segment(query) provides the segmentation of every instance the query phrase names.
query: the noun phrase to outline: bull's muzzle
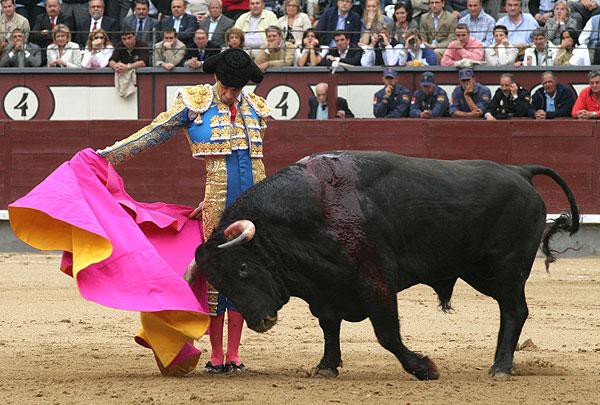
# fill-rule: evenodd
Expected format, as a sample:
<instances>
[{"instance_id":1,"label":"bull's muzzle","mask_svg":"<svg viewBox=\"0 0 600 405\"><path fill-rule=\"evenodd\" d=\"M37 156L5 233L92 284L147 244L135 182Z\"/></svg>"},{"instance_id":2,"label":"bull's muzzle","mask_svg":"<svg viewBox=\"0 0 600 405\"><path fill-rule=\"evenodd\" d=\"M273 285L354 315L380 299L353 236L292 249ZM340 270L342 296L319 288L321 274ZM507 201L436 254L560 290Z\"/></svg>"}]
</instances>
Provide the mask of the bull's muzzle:
<instances>
[{"instance_id":1,"label":"bull's muzzle","mask_svg":"<svg viewBox=\"0 0 600 405\"><path fill-rule=\"evenodd\" d=\"M261 320L261 322L256 325L251 326L250 328L257 332L262 333L266 332L267 331L273 327L276 323L278 318L276 313L275 316L267 316Z\"/></svg>"}]
</instances>

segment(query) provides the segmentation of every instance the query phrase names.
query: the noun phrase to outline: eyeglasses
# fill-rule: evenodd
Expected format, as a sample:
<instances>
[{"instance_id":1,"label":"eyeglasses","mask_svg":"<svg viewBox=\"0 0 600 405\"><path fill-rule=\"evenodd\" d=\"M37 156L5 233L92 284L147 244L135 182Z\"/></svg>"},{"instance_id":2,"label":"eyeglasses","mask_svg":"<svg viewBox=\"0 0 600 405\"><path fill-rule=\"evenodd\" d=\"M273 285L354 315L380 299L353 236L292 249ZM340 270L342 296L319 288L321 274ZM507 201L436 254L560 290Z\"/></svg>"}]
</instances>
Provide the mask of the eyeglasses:
<instances>
[{"instance_id":1,"label":"eyeglasses","mask_svg":"<svg viewBox=\"0 0 600 405\"><path fill-rule=\"evenodd\" d=\"M105 39L105 37L103 36L94 36L93 39Z\"/></svg>"}]
</instances>

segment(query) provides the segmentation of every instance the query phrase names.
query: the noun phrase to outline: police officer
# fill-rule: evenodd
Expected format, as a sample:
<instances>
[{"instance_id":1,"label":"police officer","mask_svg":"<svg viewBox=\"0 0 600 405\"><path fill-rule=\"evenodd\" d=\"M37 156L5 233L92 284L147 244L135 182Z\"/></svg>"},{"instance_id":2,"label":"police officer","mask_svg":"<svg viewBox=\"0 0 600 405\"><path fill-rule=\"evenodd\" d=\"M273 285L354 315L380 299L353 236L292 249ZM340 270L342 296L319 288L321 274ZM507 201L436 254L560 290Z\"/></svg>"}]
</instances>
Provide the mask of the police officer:
<instances>
[{"instance_id":1,"label":"police officer","mask_svg":"<svg viewBox=\"0 0 600 405\"><path fill-rule=\"evenodd\" d=\"M451 117L458 118L478 118L483 116L487 111L491 96L490 90L485 86L475 81L473 68L464 68L459 71L459 77L460 85L456 87L452 94L452 99L449 111Z\"/></svg>"},{"instance_id":2,"label":"police officer","mask_svg":"<svg viewBox=\"0 0 600 405\"><path fill-rule=\"evenodd\" d=\"M486 120L507 119L514 117L527 117L530 103L530 93L525 89L517 85L511 73L503 73L500 78L500 86L495 93L489 105L488 112L485 113Z\"/></svg>"},{"instance_id":3,"label":"police officer","mask_svg":"<svg viewBox=\"0 0 600 405\"><path fill-rule=\"evenodd\" d=\"M444 117L448 116L449 101L446 92L435 84L435 75L431 72L425 72L421 75L420 82L421 89L415 92L412 99L410 109L410 118L427 118Z\"/></svg>"},{"instance_id":4,"label":"police officer","mask_svg":"<svg viewBox=\"0 0 600 405\"><path fill-rule=\"evenodd\" d=\"M384 88L375 93L373 103L373 112L375 117L380 118L399 118L408 116L410 104L410 91L405 87L396 83L397 71L389 67L384 69L383 78Z\"/></svg>"}]
</instances>

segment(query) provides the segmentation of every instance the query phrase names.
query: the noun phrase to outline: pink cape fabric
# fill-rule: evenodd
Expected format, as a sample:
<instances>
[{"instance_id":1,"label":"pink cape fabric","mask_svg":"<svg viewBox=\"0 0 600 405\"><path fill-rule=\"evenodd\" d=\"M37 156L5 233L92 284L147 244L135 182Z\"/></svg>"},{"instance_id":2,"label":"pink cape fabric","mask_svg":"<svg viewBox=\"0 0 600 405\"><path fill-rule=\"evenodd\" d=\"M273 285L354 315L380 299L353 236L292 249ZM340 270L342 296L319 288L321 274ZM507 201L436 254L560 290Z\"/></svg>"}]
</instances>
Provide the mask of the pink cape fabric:
<instances>
[{"instance_id":1,"label":"pink cape fabric","mask_svg":"<svg viewBox=\"0 0 600 405\"><path fill-rule=\"evenodd\" d=\"M120 309L147 312L178 310L208 313L206 281L200 277L193 287L197 297L182 277L203 237L201 223L186 217L193 210L188 207L163 203L138 203L126 193L122 179L108 161L98 155L91 149L85 149L63 164L27 195L13 203L11 207L29 208L41 211L54 218L108 239L112 245L112 254L107 259L91 265L77 273L76 278L80 293L85 298L105 306ZM63 260L63 269L70 266L71 254L66 251Z\"/></svg>"}]
</instances>

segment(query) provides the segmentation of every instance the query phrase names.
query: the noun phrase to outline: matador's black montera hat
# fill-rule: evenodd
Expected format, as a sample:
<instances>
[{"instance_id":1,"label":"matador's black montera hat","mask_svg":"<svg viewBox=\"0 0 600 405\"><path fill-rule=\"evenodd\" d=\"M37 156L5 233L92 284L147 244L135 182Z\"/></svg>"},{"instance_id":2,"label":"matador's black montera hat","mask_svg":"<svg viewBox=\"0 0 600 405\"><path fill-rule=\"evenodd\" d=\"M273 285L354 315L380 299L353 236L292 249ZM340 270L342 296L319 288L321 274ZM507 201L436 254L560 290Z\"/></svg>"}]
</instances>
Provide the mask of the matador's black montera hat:
<instances>
[{"instance_id":1,"label":"matador's black montera hat","mask_svg":"<svg viewBox=\"0 0 600 405\"><path fill-rule=\"evenodd\" d=\"M219 81L225 86L229 87L240 88L246 85L250 80L257 84L263 80L263 73L257 65L253 62L248 54L242 50L237 48L230 48L216 55L212 56L206 59L203 64L203 71L207 73L214 73Z\"/></svg>"}]
</instances>

